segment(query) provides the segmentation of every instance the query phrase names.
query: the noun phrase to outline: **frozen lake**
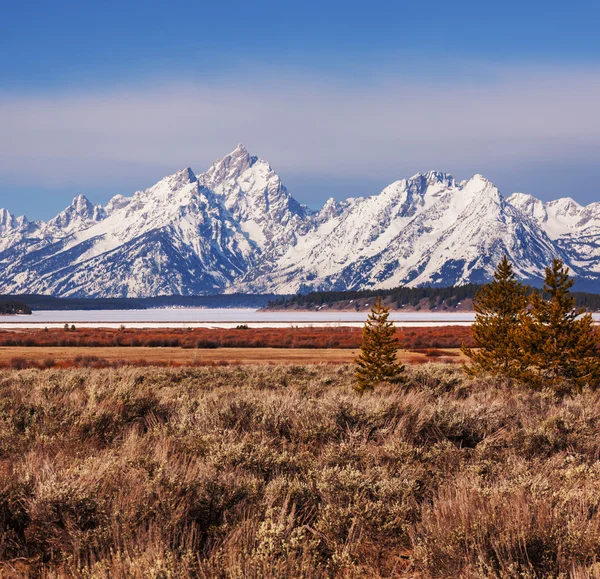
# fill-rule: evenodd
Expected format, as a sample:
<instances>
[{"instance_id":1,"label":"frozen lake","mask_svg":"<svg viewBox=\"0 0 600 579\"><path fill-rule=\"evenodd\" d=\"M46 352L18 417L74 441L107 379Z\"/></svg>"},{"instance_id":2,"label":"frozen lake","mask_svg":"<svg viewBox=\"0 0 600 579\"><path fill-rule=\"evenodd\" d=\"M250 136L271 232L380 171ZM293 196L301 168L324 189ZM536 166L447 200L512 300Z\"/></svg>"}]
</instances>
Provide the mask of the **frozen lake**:
<instances>
[{"instance_id":1,"label":"frozen lake","mask_svg":"<svg viewBox=\"0 0 600 579\"><path fill-rule=\"evenodd\" d=\"M265 312L249 309L165 308L161 309L129 310L107 310L95 311L83 310L61 311L34 311L32 315L0 316L0 328L10 328L53 327L62 326L66 323L84 327L118 327L122 325L129 327L234 327L239 324L246 324L261 327L362 325L367 318L367 313L345 312L299 312L295 311ZM475 317L473 313L454 313L450 314L413 312L407 313L390 313L390 318L401 325L469 325Z\"/></svg>"},{"instance_id":2,"label":"frozen lake","mask_svg":"<svg viewBox=\"0 0 600 579\"><path fill-rule=\"evenodd\" d=\"M317 326L361 326L366 319L368 313L344 312L300 312L296 311L264 312L251 309L166 308L139 310L107 310L95 311L83 310L61 311L34 311L32 315L0 316L0 328L60 327L67 323L82 327L118 327L122 325L135 328L150 327L234 327L239 324L262 327ZM470 325L476 315L471 312L464 313L394 312L389 317L399 326L410 326ZM595 321L600 321L600 314L594 314Z\"/></svg>"}]
</instances>

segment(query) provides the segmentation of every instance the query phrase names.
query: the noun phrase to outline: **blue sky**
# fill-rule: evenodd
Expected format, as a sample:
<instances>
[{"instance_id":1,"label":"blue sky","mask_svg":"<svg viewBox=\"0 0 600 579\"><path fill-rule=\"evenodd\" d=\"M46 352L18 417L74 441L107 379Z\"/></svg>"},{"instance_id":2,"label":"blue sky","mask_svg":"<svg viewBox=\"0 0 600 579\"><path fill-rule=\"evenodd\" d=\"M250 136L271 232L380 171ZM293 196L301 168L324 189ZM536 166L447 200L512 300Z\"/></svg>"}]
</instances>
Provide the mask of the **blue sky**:
<instances>
[{"instance_id":1,"label":"blue sky","mask_svg":"<svg viewBox=\"0 0 600 579\"><path fill-rule=\"evenodd\" d=\"M599 200L600 116L597 111L600 100L600 6L593 2L405 2L206 2L73 1L3 3L0 21L0 207L35 218L51 217L81 191L95 202L104 202L115 193L129 194L188 164L198 173L243 141L252 152L269 160L294 195L314 207L330 196L370 195L393 180L431 169L447 171L461 179L482 172L507 194L518 189L546 199L569 195L583 203Z\"/></svg>"}]
</instances>

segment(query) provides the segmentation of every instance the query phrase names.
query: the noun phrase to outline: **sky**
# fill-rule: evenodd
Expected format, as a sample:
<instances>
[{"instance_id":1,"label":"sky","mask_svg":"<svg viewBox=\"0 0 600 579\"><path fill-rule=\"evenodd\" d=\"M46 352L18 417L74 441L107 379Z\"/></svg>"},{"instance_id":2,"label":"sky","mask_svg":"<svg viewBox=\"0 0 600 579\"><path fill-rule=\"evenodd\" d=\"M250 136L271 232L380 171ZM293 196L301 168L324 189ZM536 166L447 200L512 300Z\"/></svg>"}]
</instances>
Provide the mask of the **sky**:
<instances>
[{"instance_id":1,"label":"sky","mask_svg":"<svg viewBox=\"0 0 600 579\"><path fill-rule=\"evenodd\" d=\"M213 2L194 1L32 0L28 2L4 2L0 8L0 207L36 219L48 219L68 204L74 195L83 193L94 203L104 203L116 193L129 195L186 166L200 173L242 141L251 153L267 159L296 199L316 208L329 197L371 196L393 181L435 168L463 179L479 172L495 183L505 195L521 190L546 200L569 196L583 204L600 200L599 160L600 156L600 36L597 31L600 3L589 1L437 1L244 1Z\"/></svg>"}]
</instances>

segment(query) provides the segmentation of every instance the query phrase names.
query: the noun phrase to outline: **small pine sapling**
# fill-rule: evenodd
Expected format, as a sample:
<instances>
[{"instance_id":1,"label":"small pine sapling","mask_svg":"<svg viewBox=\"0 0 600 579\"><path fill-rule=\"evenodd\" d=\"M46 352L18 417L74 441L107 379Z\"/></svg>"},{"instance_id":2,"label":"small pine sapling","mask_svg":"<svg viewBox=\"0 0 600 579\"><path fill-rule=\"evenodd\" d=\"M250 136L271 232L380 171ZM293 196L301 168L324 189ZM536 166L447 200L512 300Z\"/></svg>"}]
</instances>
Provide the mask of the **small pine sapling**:
<instances>
[{"instance_id":1,"label":"small pine sapling","mask_svg":"<svg viewBox=\"0 0 600 579\"><path fill-rule=\"evenodd\" d=\"M398 347L394 325L389 319L389 308L383 305L380 297L373 305L363 329L363 340L360 352L356 360L357 367L356 372L356 382L353 388L361 394L368 390L373 390L377 384L385 382L395 384L404 382L403 374L405 367L396 360Z\"/></svg>"}]
</instances>

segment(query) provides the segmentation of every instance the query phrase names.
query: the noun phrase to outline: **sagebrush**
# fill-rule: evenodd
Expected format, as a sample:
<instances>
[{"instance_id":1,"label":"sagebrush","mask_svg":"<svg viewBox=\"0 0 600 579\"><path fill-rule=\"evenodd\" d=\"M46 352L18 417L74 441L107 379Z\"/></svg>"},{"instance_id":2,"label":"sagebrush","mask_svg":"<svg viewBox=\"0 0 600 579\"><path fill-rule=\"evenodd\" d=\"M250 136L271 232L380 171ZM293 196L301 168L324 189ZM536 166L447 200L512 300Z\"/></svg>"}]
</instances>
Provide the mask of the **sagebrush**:
<instances>
[{"instance_id":1,"label":"sagebrush","mask_svg":"<svg viewBox=\"0 0 600 579\"><path fill-rule=\"evenodd\" d=\"M533 391L511 386L500 378L465 380L459 368L433 364L406 368L407 384L381 387L368 396L358 397L352 390L354 375L352 366L267 366L211 368L142 368L0 371L0 577L283 577L595 577L600 569L600 462L600 393L586 390L562 398L552 391Z\"/></svg>"}]
</instances>

